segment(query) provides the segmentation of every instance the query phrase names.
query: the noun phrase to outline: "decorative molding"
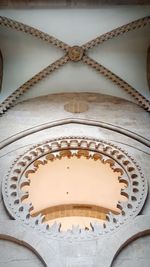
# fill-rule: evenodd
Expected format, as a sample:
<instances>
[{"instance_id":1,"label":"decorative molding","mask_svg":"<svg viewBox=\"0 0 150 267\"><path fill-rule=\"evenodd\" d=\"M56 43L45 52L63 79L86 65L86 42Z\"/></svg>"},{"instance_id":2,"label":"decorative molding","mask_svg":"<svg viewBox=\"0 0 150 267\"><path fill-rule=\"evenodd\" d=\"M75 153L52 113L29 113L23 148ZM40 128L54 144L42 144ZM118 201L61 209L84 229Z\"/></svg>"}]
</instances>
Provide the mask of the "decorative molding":
<instances>
[{"instance_id":1,"label":"decorative molding","mask_svg":"<svg viewBox=\"0 0 150 267\"><path fill-rule=\"evenodd\" d=\"M37 233L34 229L30 229L24 226L15 220L2 220L0 223L0 239L13 241L19 244L22 244L35 253L41 260L44 264L44 266L52 267L56 266L58 267L62 267L62 264L64 257L63 253L60 252L61 245L70 251L70 248L73 244L74 253L77 253L79 244L75 238L70 242L66 242L63 238L56 243L53 239L48 239L42 234ZM122 248L138 238L150 234L150 215L140 215L135 218L125 225L120 228L114 233L101 238L101 235L98 240L96 239L94 244L93 240L90 244L89 240L88 243L81 242L80 259L85 255L82 248L88 248L89 255L93 254L93 248L95 244L96 249L94 256L95 267L112 267L114 259L116 258L119 252ZM107 251L107 258L106 255L106 249L109 248ZM88 256L87 261L90 260Z\"/></svg>"},{"instance_id":2,"label":"decorative molding","mask_svg":"<svg viewBox=\"0 0 150 267\"><path fill-rule=\"evenodd\" d=\"M106 129L122 134L131 138L135 140L148 147L150 147L150 140L147 139L142 136L135 133L119 126L116 126L112 124L107 123L100 121L91 120L87 119L73 118L67 118L65 119L59 120L50 122L33 127L18 133L18 134L13 135L10 137L0 142L0 149L2 149L16 141L29 135L47 129L63 125L71 124L75 123L76 124L80 124L88 126L100 127Z\"/></svg>"},{"instance_id":3,"label":"decorative molding","mask_svg":"<svg viewBox=\"0 0 150 267\"><path fill-rule=\"evenodd\" d=\"M82 47L78 46L72 46L74 47L70 47L68 53L69 59L72 61L76 62L81 60L83 56L84 51Z\"/></svg>"},{"instance_id":4,"label":"decorative molding","mask_svg":"<svg viewBox=\"0 0 150 267\"><path fill-rule=\"evenodd\" d=\"M25 247L26 247L36 255L41 261L44 265L46 267L54 267L50 265L51 259L56 257L56 252L53 247L49 244L47 244L46 239L45 239L41 236L37 235L37 233L33 231L33 229L26 228L24 225L20 225L16 220L0 220L0 240L6 240L11 241L15 243L20 244ZM47 253L48 248L49 249L49 253ZM40 246L36 245L40 243ZM55 266L62 267L58 265L57 265Z\"/></svg>"},{"instance_id":5,"label":"decorative molding","mask_svg":"<svg viewBox=\"0 0 150 267\"><path fill-rule=\"evenodd\" d=\"M16 220L20 221L27 226L35 228L37 231L41 232L50 238L54 238L58 239L63 237L65 239L71 239L75 237L81 239L90 239L97 238L102 235L115 231L122 225L138 215L144 204L147 194L148 187L140 168L132 157L131 157L123 150L117 146L107 142L96 139L90 139L86 137L64 137L57 139L48 141L42 144L36 145L16 160L13 164L6 178L4 178L2 188L3 197L6 208L11 216ZM111 213L107 214L107 221L103 226L98 224L92 225L91 223L92 230L87 231L74 226L70 231L64 232L59 231L60 227L60 224L55 224L50 227L43 223L44 217L40 215L33 217L30 216L30 211L32 208L32 204L25 204L21 202L24 198L28 197L28 193L21 190L21 187L25 184L29 184L28 176L28 172L35 172L37 165L46 160L52 160L53 154L57 154L61 151L76 150L90 151L94 156L94 152L102 161L107 161L114 170L120 169L122 173L120 177L119 181L126 182L128 188L122 189L121 194L127 196L128 200L125 202L118 202L117 207L121 210L121 214L115 215Z\"/></svg>"},{"instance_id":6,"label":"decorative molding","mask_svg":"<svg viewBox=\"0 0 150 267\"><path fill-rule=\"evenodd\" d=\"M125 81L121 78L103 66L86 55L86 52L90 49L108 40L126 33L127 32L137 29L142 28L150 24L150 17L145 17L132 22L115 29L100 36L88 42L81 46L75 46L71 47L63 42L57 39L34 28L7 18L5 17L0 17L0 25L8 27L29 34L45 41L56 46L57 47L65 51L67 55L65 55L58 60L54 62L40 72L34 76L15 91L0 105L0 115L2 115L10 108L15 104L17 99L28 90L33 86L42 80L47 76L65 64L70 61L81 61L91 67L97 71L102 75L103 75L112 82L124 90L133 97L137 104L146 110L150 112L150 101L147 99L135 89Z\"/></svg>"}]
</instances>

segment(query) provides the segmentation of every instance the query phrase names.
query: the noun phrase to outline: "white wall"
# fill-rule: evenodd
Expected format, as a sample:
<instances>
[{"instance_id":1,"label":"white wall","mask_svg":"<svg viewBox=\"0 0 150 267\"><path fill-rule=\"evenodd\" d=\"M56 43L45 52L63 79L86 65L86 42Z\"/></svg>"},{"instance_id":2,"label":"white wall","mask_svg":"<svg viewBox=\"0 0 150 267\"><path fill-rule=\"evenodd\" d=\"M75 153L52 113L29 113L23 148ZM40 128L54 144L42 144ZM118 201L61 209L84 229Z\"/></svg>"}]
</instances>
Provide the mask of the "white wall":
<instances>
[{"instance_id":1,"label":"white wall","mask_svg":"<svg viewBox=\"0 0 150 267\"><path fill-rule=\"evenodd\" d=\"M131 21L150 14L150 6L137 6L123 7L115 6L113 7L103 7L100 9L74 9L22 10L1 10L0 15L5 16L32 26L36 27L41 30L50 34L71 45L80 45L99 35ZM63 52L56 48L31 36L1 27L0 30L0 45L4 59L4 74L2 91L0 95L1 101L5 99L9 94L43 68L61 56ZM128 33L123 36L109 41L91 50L89 54L95 59L119 75L144 95L150 98L146 74L146 54L148 46L150 43L150 30L148 26L144 29ZM53 74L44 81L37 85L24 95L21 99L25 99L50 93L84 91L90 92L90 91L103 93L131 99L126 93L86 66L81 63L70 63L61 69Z\"/></svg>"}]
</instances>

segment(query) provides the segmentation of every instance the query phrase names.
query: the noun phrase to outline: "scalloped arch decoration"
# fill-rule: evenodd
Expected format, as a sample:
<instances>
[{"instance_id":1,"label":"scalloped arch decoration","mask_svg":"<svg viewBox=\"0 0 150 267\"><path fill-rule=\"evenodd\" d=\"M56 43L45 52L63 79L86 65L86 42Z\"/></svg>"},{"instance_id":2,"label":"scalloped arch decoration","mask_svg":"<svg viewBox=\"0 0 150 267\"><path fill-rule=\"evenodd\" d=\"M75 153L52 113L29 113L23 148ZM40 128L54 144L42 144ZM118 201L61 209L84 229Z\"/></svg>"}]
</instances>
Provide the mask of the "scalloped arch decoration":
<instances>
[{"instance_id":1,"label":"scalloped arch decoration","mask_svg":"<svg viewBox=\"0 0 150 267\"><path fill-rule=\"evenodd\" d=\"M43 218L40 214L34 217L30 217L30 211L32 208L32 204L23 204L21 200L27 196L21 189L22 184L28 183L27 173L28 169L34 172L37 165L47 157L51 160L54 153L65 151L68 153L68 151L81 150L89 152L102 157L102 160L108 160L109 164L115 163L115 165L121 169L123 174L120 179L128 184L126 188L122 190L122 194L126 195L129 199L125 202L118 202L117 206L122 211L118 216L111 213L107 213L107 221L103 226L95 224L93 225L91 230L85 232L84 238L91 238L117 230L120 226L138 215L144 204L147 194L147 182L144 177L139 166L136 163L134 159L123 150L111 143L100 140L77 137L62 137L62 138L45 142L45 143L36 145L15 161L7 177L3 181L3 196L6 208L12 217L16 220L18 220L29 227L34 227L38 231L42 232L47 236L55 238L61 238L62 235L65 238L69 238L71 234L65 233L60 231L60 224L55 224L49 228L46 224L43 224ZM80 235L85 230L78 229L77 231Z\"/></svg>"}]
</instances>

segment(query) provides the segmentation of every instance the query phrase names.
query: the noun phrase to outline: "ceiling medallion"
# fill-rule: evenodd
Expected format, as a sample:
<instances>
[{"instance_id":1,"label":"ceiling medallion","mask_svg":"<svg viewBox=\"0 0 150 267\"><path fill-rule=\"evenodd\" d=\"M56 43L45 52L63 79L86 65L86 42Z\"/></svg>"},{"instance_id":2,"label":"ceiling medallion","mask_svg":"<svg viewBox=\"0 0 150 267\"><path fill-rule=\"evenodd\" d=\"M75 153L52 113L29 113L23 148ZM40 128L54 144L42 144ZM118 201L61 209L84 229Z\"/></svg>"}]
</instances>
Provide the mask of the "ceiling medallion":
<instances>
[{"instance_id":1,"label":"ceiling medallion","mask_svg":"<svg viewBox=\"0 0 150 267\"><path fill-rule=\"evenodd\" d=\"M15 219L23 223L29 227L32 227L50 237L57 238L86 238L90 239L114 231L123 224L138 215L144 204L147 194L147 182L141 172L140 167L136 164L135 160L128 155L125 151L110 143L101 140L77 137L66 137L48 141L42 144L39 144L30 149L18 159L14 163L9 173L3 181L3 197L5 205L10 215ZM74 226L66 231L61 231L61 223L55 223L50 226L46 223L43 214L36 214L32 217L33 203L23 202L30 195L22 189L30 184L29 176L33 173L33 174L40 170L40 167L56 160L75 157L80 161L80 157L93 160L100 163L109 164L112 170L119 173L118 179L120 183L126 184L126 186L121 189L121 195L126 197L125 201L118 201L117 206L121 213L115 213L108 211L104 223L94 223L92 220L90 229L82 229L78 226ZM76 210L84 208L77 204L79 203L73 203L76 204ZM65 207L65 213L68 208ZM95 212L94 208L91 212Z\"/></svg>"},{"instance_id":2,"label":"ceiling medallion","mask_svg":"<svg viewBox=\"0 0 150 267\"><path fill-rule=\"evenodd\" d=\"M72 46L74 47L70 47L68 53L68 55L70 59L71 60L76 62L81 60L83 56L83 52L84 52L83 48L79 46Z\"/></svg>"}]
</instances>

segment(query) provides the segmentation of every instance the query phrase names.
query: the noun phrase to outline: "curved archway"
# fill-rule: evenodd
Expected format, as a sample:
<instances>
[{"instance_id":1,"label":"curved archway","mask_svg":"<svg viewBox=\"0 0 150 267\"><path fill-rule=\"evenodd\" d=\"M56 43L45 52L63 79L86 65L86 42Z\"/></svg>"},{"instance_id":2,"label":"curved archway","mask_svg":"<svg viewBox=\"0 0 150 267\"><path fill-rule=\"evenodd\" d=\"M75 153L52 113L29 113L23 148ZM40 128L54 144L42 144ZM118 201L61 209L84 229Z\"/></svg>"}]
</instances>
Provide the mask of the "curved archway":
<instances>
[{"instance_id":1,"label":"curved archway","mask_svg":"<svg viewBox=\"0 0 150 267\"><path fill-rule=\"evenodd\" d=\"M20 260L20 257L22 261L26 261L26 258L28 258L28 264L30 264L30 260L32 262L33 266L34 267L38 266L36 265L43 267L41 266L46 266L46 264L43 260L41 256L35 251L35 249L28 244L19 240L14 237L6 235L0 235L0 244L2 240L2 246L0 250L0 263L4 261L6 265L9 261L9 253L11 258L10 262L11 261L16 262ZM21 257L25 256L24 257L24 258ZM37 256L39 257L36 257Z\"/></svg>"},{"instance_id":2,"label":"curved archway","mask_svg":"<svg viewBox=\"0 0 150 267\"><path fill-rule=\"evenodd\" d=\"M142 136L131 131L126 129L119 126L116 126L112 124L103 122L102 121L98 121L86 119L72 118L65 118L67 119L63 119L55 121L50 122L36 126L35 126L24 131L22 131L17 134L13 135L6 139L0 142L0 149L2 149L7 146L13 143L18 140L34 133L39 132L46 129L52 128L58 126L76 123L77 124L82 124L87 126L91 126L100 127L106 129L111 130L129 137L149 147L150 145L150 141Z\"/></svg>"},{"instance_id":3,"label":"curved archway","mask_svg":"<svg viewBox=\"0 0 150 267\"><path fill-rule=\"evenodd\" d=\"M122 240L119 240L118 245L117 243L118 249L117 247L116 252L114 248L114 253L113 253L111 262L110 267L115 267L113 264L117 256L122 250L124 248L128 245L129 245L136 240L141 237L143 237L149 235L150 235L150 216L145 216L141 215L141 216L136 217L134 221L129 224L130 230L128 234L128 232L124 233L122 233Z\"/></svg>"},{"instance_id":4,"label":"curved archway","mask_svg":"<svg viewBox=\"0 0 150 267\"><path fill-rule=\"evenodd\" d=\"M19 223L18 223L14 220L8 220L6 221L1 221L0 226L0 239L14 242L27 248L33 252L39 259L44 266L49 266L53 266L54 261L53 263L52 261L52 265L51 264L52 259L57 262L57 266L61 266L58 261L56 254L53 247L52 247L51 243L48 244L46 240L41 236L36 234L33 230L34 229L25 228Z\"/></svg>"}]
</instances>

